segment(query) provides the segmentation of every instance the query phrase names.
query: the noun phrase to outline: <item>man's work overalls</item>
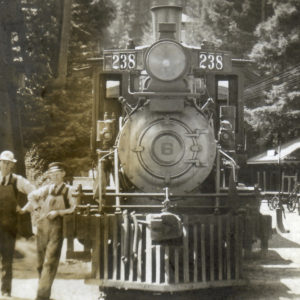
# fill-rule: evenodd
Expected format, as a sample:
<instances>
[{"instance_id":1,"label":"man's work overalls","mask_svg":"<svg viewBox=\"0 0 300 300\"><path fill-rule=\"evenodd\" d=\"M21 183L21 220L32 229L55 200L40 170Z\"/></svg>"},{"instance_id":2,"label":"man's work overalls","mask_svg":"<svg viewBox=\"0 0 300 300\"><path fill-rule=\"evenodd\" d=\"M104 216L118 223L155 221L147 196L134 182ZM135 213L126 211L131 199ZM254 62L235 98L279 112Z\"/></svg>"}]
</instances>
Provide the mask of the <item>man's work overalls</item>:
<instances>
[{"instance_id":1,"label":"man's work overalls","mask_svg":"<svg viewBox=\"0 0 300 300\"><path fill-rule=\"evenodd\" d=\"M62 225L62 217L59 216L51 220L47 218L48 213L53 210L62 210L68 208L68 202L67 198L68 188L64 185L57 191L54 190L53 186L49 188L49 193L41 208L40 217L37 223L37 241L38 261L39 283L38 287L37 300L48 300L50 297L52 284L56 274L59 262L63 240Z\"/></svg>"},{"instance_id":2,"label":"man's work overalls","mask_svg":"<svg viewBox=\"0 0 300 300\"><path fill-rule=\"evenodd\" d=\"M15 183L13 179L11 179L8 185L0 185L0 254L2 259L1 292L11 294L12 272L12 267L15 244L17 231L17 214L16 210L17 202L17 192L14 186Z\"/></svg>"}]
</instances>

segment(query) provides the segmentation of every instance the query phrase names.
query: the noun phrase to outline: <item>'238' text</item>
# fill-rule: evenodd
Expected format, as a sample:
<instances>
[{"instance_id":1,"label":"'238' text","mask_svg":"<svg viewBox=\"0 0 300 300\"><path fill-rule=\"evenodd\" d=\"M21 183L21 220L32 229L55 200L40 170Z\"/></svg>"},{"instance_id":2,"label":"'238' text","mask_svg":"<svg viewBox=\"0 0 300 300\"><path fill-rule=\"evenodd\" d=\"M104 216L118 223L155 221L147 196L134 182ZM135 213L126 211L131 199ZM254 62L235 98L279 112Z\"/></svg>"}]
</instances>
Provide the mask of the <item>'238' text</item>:
<instances>
[{"instance_id":1,"label":"'238' text","mask_svg":"<svg viewBox=\"0 0 300 300\"><path fill-rule=\"evenodd\" d=\"M199 56L199 65L200 69L205 70L222 70L223 68L223 56L219 54L213 53L200 53Z\"/></svg>"},{"instance_id":2,"label":"'238' text","mask_svg":"<svg viewBox=\"0 0 300 300\"><path fill-rule=\"evenodd\" d=\"M112 57L112 68L116 70L132 70L136 68L136 57L135 53L114 53Z\"/></svg>"}]
</instances>

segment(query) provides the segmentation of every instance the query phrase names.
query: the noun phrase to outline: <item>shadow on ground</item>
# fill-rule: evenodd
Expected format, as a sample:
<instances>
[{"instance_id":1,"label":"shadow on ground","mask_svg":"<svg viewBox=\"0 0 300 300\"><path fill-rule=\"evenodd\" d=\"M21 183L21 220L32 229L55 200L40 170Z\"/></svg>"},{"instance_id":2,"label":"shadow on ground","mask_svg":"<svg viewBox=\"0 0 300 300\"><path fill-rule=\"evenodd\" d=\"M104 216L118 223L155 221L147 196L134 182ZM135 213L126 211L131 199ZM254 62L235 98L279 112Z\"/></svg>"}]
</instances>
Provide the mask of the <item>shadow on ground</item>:
<instances>
[{"instance_id":1,"label":"shadow on ground","mask_svg":"<svg viewBox=\"0 0 300 300\"><path fill-rule=\"evenodd\" d=\"M272 300L279 299L295 299L295 296L300 296L290 294L290 290L283 284L279 283L279 284L269 286L269 285L264 286L250 285L240 287L222 288L209 289L203 290L191 291L183 293L154 293L139 291L127 291L121 290L107 291L108 296L106 300L120 300L124 299L139 300L187 300L185 299L194 300L224 300L228 299L239 300L268 299Z\"/></svg>"},{"instance_id":2,"label":"shadow on ground","mask_svg":"<svg viewBox=\"0 0 300 300\"><path fill-rule=\"evenodd\" d=\"M0 300L33 300L29 298L12 297L1 297L0 295Z\"/></svg>"},{"instance_id":3,"label":"shadow on ground","mask_svg":"<svg viewBox=\"0 0 300 300\"><path fill-rule=\"evenodd\" d=\"M272 235L272 239L269 242L269 248L300 248L300 244L289 239L289 234L287 233L281 233L279 232Z\"/></svg>"}]
</instances>

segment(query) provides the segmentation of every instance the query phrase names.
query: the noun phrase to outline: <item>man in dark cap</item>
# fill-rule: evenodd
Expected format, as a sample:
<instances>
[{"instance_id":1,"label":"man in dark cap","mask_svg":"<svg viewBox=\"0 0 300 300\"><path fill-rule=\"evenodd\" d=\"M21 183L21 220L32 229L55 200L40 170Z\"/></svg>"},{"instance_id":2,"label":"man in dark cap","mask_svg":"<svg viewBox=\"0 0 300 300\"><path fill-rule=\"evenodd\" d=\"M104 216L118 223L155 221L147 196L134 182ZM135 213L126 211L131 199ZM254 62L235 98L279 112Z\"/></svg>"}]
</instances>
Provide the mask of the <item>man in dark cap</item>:
<instances>
[{"instance_id":1,"label":"man in dark cap","mask_svg":"<svg viewBox=\"0 0 300 300\"><path fill-rule=\"evenodd\" d=\"M0 254L2 261L1 291L2 295L8 297L11 295L12 276L12 267L15 244L17 232L17 217L18 197L18 193L28 194L34 190L35 188L28 180L19 175L14 174L13 170L17 161L14 157L14 154L10 151L3 151L0 155Z\"/></svg>"},{"instance_id":2,"label":"man in dark cap","mask_svg":"<svg viewBox=\"0 0 300 300\"><path fill-rule=\"evenodd\" d=\"M74 211L76 203L76 198L73 197L75 190L64 182L64 178L66 173L63 164L56 162L50 164L47 172L50 180L50 184L43 186L29 194L28 199L28 203L22 210L22 212L29 211L38 211L37 230L37 241L38 263L39 280L37 296L36 300L50 300L51 289L57 270L59 262L63 240L62 223L62 216L72 213Z\"/></svg>"}]
</instances>

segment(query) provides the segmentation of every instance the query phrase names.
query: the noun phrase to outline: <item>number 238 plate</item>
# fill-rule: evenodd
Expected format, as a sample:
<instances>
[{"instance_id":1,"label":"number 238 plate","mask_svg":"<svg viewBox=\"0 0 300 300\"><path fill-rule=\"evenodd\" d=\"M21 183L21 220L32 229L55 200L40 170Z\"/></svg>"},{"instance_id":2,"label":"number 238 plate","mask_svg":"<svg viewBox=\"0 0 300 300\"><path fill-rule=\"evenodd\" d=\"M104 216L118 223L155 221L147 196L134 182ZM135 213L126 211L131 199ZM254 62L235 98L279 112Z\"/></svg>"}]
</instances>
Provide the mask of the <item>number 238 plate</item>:
<instances>
[{"instance_id":1,"label":"number 238 plate","mask_svg":"<svg viewBox=\"0 0 300 300\"><path fill-rule=\"evenodd\" d=\"M107 54L109 55L105 55L105 69L110 70L117 70L122 71L129 70L133 70L137 69L137 57L136 53L130 52L125 53L119 52L115 52L111 53Z\"/></svg>"},{"instance_id":2,"label":"number 238 plate","mask_svg":"<svg viewBox=\"0 0 300 300\"><path fill-rule=\"evenodd\" d=\"M143 60L143 51L130 50L112 51L107 50L104 54L104 70L109 71L129 71L142 70L144 69ZM193 66L205 72L222 72L228 69L230 64L230 58L223 53L196 51L197 59L193 60L198 66ZM195 55L191 53L190 55Z\"/></svg>"},{"instance_id":3,"label":"number 238 plate","mask_svg":"<svg viewBox=\"0 0 300 300\"><path fill-rule=\"evenodd\" d=\"M199 65L198 67L202 70L208 70L212 71L215 70L219 71L223 70L224 66L223 55L221 54L216 53L212 53L200 52L199 55Z\"/></svg>"}]
</instances>

